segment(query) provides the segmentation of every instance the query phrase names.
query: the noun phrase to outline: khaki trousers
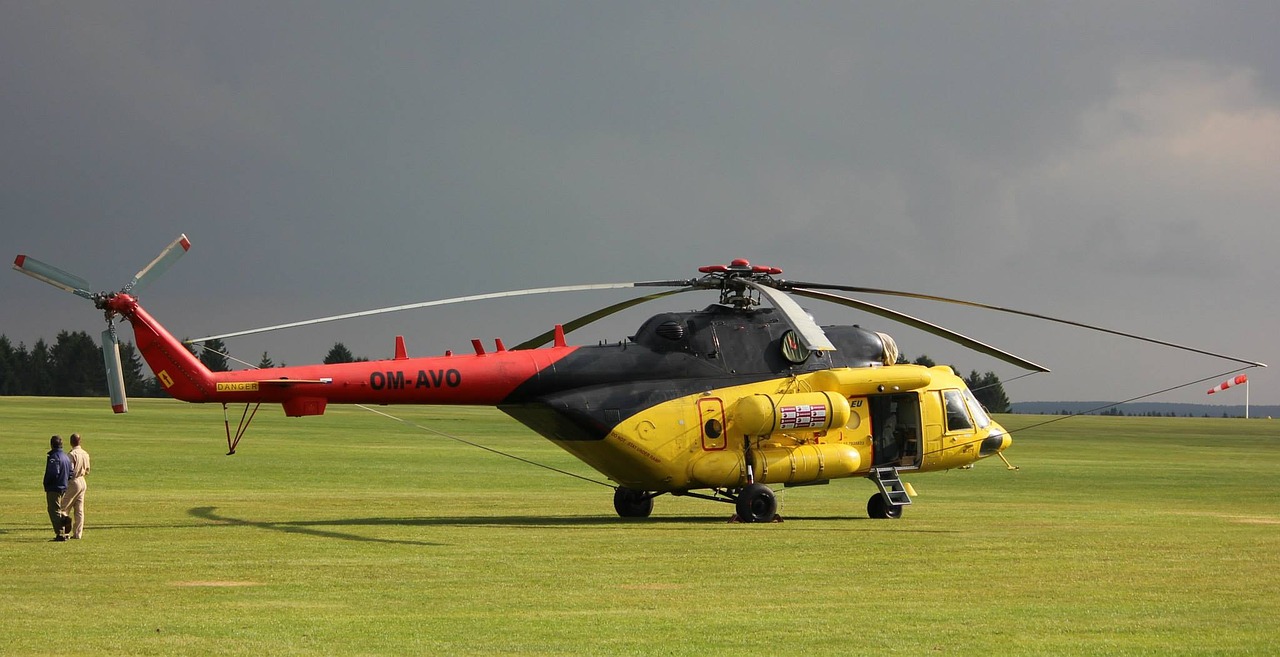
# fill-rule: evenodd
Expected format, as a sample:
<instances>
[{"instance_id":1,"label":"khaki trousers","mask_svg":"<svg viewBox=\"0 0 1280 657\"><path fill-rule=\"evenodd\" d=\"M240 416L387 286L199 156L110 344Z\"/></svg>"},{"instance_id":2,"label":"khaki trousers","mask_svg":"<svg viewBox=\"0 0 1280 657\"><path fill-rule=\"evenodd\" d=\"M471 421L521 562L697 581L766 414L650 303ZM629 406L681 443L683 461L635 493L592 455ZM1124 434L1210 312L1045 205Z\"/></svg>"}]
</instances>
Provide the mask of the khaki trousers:
<instances>
[{"instance_id":1,"label":"khaki trousers","mask_svg":"<svg viewBox=\"0 0 1280 657\"><path fill-rule=\"evenodd\" d=\"M71 535L76 538L81 538L84 526L84 501L87 484L85 477L77 477L70 481L61 501L61 510L63 515L73 516L73 526Z\"/></svg>"}]
</instances>

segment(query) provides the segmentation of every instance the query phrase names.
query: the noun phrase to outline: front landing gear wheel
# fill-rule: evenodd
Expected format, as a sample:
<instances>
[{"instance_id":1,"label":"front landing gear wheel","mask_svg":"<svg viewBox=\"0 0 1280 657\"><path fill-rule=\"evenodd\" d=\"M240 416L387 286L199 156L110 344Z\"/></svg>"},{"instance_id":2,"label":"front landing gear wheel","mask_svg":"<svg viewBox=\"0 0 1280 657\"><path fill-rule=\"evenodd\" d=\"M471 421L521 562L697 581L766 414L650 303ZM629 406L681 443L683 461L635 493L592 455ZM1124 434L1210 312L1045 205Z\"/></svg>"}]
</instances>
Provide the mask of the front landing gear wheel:
<instances>
[{"instance_id":1,"label":"front landing gear wheel","mask_svg":"<svg viewBox=\"0 0 1280 657\"><path fill-rule=\"evenodd\" d=\"M872 496L868 501L867 506L867 512L870 518L875 519L896 519L901 518L903 511L902 506L890 504L884 495L877 493Z\"/></svg>"},{"instance_id":2,"label":"front landing gear wheel","mask_svg":"<svg viewBox=\"0 0 1280 657\"><path fill-rule=\"evenodd\" d=\"M649 517L653 508L653 497L643 491L620 486L615 489L614 500L614 508L619 516L625 518L642 518Z\"/></svg>"},{"instance_id":3,"label":"front landing gear wheel","mask_svg":"<svg viewBox=\"0 0 1280 657\"><path fill-rule=\"evenodd\" d=\"M736 510L738 518L741 522L772 522L776 516L777 506L777 501L773 491L766 485L759 483L753 483L744 488L739 494L736 501Z\"/></svg>"}]
</instances>

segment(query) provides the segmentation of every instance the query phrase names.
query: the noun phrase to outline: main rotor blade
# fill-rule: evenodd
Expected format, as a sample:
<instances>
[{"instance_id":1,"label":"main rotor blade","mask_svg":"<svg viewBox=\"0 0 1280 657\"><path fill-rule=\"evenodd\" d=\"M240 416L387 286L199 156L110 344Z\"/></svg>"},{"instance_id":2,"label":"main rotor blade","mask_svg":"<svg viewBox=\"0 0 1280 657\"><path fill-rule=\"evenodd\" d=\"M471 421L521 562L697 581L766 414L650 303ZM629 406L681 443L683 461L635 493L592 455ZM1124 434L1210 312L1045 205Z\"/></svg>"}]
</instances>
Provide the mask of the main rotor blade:
<instances>
[{"instance_id":1,"label":"main rotor blade","mask_svg":"<svg viewBox=\"0 0 1280 657\"><path fill-rule=\"evenodd\" d=\"M113 328L109 328L102 333L102 350L112 408L115 413L128 413L118 339L117 335Z\"/></svg>"},{"instance_id":2,"label":"main rotor blade","mask_svg":"<svg viewBox=\"0 0 1280 657\"><path fill-rule=\"evenodd\" d=\"M744 279L743 282L759 292L770 300L771 304L782 313L783 317L799 337L802 344L811 351L835 351L836 347L811 317L792 299L785 293L775 288L759 284L753 281Z\"/></svg>"},{"instance_id":3,"label":"main rotor blade","mask_svg":"<svg viewBox=\"0 0 1280 657\"><path fill-rule=\"evenodd\" d=\"M582 316L562 325L563 329L566 334L611 315L639 304L695 289L687 287L685 288L652 294L623 301ZM554 329L539 335L516 346L513 350L534 349L543 346L552 340L554 336Z\"/></svg>"},{"instance_id":4,"label":"main rotor blade","mask_svg":"<svg viewBox=\"0 0 1280 657\"><path fill-rule=\"evenodd\" d=\"M122 288L122 292L127 294L131 293L135 294L164 272L179 258L188 251L191 245L186 235L182 234L165 248L157 257L135 275L131 281Z\"/></svg>"},{"instance_id":5,"label":"main rotor blade","mask_svg":"<svg viewBox=\"0 0 1280 657\"><path fill-rule=\"evenodd\" d=\"M187 340L186 343L197 343L217 339L223 339L342 320L421 308L492 299L551 293L633 288L638 286L671 285L685 285L686 281L655 281L645 282L576 285L529 289L465 296L362 311L235 332Z\"/></svg>"},{"instance_id":6,"label":"main rotor blade","mask_svg":"<svg viewBox=\"0 0 1280 657\"><path fill-rule=\"evenodd\" d=\"M13 268L32 277L91 301L93 296L88 282L81 278L58 268L25 255L18 255L14 261Z\"/></svg>"},{"instance_id":7,"label":"main rotor blade","mask_svg":"<svg viewBox=\"0 0 1280 657\"><path fill-rule=\"evenodd\" d=\"M862 287L815 283L787 281L785 285L816 289L828 289L867 294L887 295L948 303L1001 312L1053 322L1128 338L1186 351L1219 358L1257 367L1268 367L1265 363L1239 358L1166 341L1060 318L1024 311L975 302L917 293Z\"/></svg>"},{"instance_id":8,"label":"main rotor blade","mask_svg":"<svg viewBox=\"0 0 1280 657\"><path fill-rule=\"evenodd\" d=\"M1049 372L1049 369L1035 363L945 328L900 312L866 302L821 291L794 287L790 290L795 294L806 297L823 300L865 311L891 320L896 321L959 344L976 351L1028 370L1043 372Z\"/></svg>"}]
</instances>

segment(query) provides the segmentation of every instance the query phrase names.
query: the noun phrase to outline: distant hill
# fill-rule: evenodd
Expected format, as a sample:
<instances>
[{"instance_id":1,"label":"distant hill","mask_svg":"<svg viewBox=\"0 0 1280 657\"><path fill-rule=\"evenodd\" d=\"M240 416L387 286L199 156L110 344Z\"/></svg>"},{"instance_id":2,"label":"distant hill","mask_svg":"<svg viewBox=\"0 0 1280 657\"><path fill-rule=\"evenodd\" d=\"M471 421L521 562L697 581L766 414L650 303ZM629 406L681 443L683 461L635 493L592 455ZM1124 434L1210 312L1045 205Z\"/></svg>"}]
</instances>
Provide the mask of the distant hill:
<instances>
[{"instance_id":1,"label":"distant hill","mask_svg":"<svg viewBox=\"0 0 1280 657\"><path fill-rule=\"evenodd\" d=\"M1015 402L1011 404L1013 413L1038 415L1077 414L1141 416L1213 417L1245 417L1245 405L1220 405L1177 403L1138 402L1121 404L1113 407L1110 402L1097 401L1071 402L1036 401L1038 402ZM1280 417L1280 405L1249 405L1249 417L1254 418Z\"/></svg>"}]
</instances>

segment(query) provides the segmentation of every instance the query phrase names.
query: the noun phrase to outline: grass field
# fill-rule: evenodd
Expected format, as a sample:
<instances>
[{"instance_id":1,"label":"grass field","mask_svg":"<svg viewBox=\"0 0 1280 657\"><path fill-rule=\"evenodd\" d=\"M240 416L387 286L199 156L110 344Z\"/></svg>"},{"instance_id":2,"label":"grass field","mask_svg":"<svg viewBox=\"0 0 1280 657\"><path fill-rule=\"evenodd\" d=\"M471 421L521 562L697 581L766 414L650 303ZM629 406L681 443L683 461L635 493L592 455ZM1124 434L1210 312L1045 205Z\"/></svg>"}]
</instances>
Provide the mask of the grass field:
<instances>
[{"instance_id":1,"label":"grass field","mask_svg":"<svg viewBox=\"0 0 1280 657\"><path fill-rule=\"evenodd\" d=\"M868 520L863 508L874 487L864 479L781 491L783 524L729 525L730 506L664 495L647 521L623 521L613 514L610 489L491 454L357 408L335 407L321 417L285 419L277 406L263 409L235 456L227 457L220 407L132 399L130 415L113 417L104 400L0 398L0 655L53 655L408 655L930 655L1273 655L1280 649L1280 420L1082 417L1019 433L1042 416L1001 416L1017 442L1008 453L1018 473L986 460L971 470L908 477L920 495L901 521ZM40 483L49 434L83 433L93 460L84 540L52 544ZM415 423L598 479L589 469L493 409L393 407L384 410Z\"/></svg>"}]
</instances>

